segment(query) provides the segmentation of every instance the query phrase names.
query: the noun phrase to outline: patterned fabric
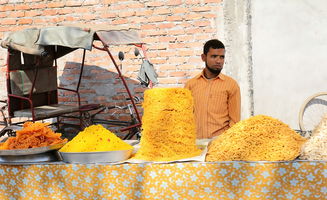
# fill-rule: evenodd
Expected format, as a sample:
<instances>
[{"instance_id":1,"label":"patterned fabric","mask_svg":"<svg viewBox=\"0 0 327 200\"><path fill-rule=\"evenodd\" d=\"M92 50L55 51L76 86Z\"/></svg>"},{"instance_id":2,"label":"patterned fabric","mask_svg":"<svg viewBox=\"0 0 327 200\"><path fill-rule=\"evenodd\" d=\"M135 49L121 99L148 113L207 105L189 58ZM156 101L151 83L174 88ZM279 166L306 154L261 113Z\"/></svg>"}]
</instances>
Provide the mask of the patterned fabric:
<instances>
[{"instance_id":1,"label":"patterned fabric","mask_svg":"<svg viewBox=\"0 0 327 200\"><path fill-rule=\"evenodd\" d=\"M163 164L123 164L119 165L101 164L64 164L12 165L0 165L0 199L2 200L69 199L117 199L121 200L128 199L185 199L189 200L196 199L267 199L326 199L327 193L327 162L302 162L222 162L216 163L194 162Z\"/></svg>"},{"instance_id":2,"label":"patterned fabric","mask_svg":"<svg viewBox=\"0 0 327 200\"><path fill-rule=\"evenodd\" d=\"M209 80L205 78L203 70L202 73L191 79L185 84L185 88L190 89L192 92L194 98L195 108L195 113L197 129L197 138L211 138L220 134L227 129L240 120L240 103L241 105L240 89L236 81L230 77L220 73L216 78Z\"/></svg>"}]
</instances>

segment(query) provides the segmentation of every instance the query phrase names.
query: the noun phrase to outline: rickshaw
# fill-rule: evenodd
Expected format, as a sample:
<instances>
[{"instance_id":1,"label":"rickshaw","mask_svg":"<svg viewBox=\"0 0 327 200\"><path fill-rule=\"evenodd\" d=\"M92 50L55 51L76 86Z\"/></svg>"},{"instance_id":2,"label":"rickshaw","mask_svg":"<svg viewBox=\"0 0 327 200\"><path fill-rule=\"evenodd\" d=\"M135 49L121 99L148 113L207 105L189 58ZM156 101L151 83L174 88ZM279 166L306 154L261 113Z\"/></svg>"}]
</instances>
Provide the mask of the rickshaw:
<instances>
[{"instance_id":1,"label":"rickshaw","mask_svg":"<svg viewBox=\"0 0 327 200\"><path fill-rule=\"evenodd\" d=\"M98 109L102 106L98 103L82 105L79 91L82 78L85 59L86 50L91 51L93 47L98 50L106 52L113 63L128 95L128 99L131 103L133 109L136 116L137 123L130 127L125 128L125 130L141 126L141 118L133 97L122 73L118 65L109 49L112 45L134 45L142 50L144 56L146 55L144 43L140 39L136 31L130 30L118 30L113 27L97 25L88 26L86 25L77 24L73 25L64 25L40 28L31 28L11 33L6 39L2 41L1 46L8 49L6 79L7 89L8 119L9 125L20 124L28 120L35 121L53 118L56 119L56 125L59 129L61 121L60 118L66 116L71 113L79 113L79 125L83 130L83 116L89 111ZM63 88L58 86L57 73L57 59L78 49L83 49L81 65L76 88L74 89ZM77 105L68 105L58 101L58 90L62 90L74 93L77 97ZM142 71L138 78L148 86L156 78L153 73L149 73L149 69L152 70L150 65L142 66ZM25 120L13 122L12 119L17 117ZM94 41L99 41L100 46L96 45Z\"/></svg>"}]
</instances>

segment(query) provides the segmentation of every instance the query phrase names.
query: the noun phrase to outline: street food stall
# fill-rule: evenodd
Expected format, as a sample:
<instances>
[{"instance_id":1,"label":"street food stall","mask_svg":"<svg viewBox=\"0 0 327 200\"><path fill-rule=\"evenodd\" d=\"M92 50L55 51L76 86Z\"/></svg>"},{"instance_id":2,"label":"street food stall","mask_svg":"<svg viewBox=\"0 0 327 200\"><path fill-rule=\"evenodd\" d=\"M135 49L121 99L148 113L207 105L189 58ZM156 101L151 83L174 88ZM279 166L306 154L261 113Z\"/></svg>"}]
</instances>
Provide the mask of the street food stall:
<instances>
[{"instance_id":1,"label":"street food stall","mask_svg":"<svg viewBox=\"0 0 327 200\"><path fill-rule=\"evenodd\" d=\"M262 115L254 116L237 123L220 135L212 139L197 139L193 110L193 98L189 90L182 88L153 88L145 91L144 95L141 140L122 140L111 131L101 125L91 125L80 131L73 139L68 141L49 127L47 123L37 122L25 122L21 130L16 130L16 136L9 137L0 144L0 199L164 199L327 199L327 156L323 146L327 140L327 117L323 119L310 138L305 138L277 119Z\"/></svg>"}]
</instances>

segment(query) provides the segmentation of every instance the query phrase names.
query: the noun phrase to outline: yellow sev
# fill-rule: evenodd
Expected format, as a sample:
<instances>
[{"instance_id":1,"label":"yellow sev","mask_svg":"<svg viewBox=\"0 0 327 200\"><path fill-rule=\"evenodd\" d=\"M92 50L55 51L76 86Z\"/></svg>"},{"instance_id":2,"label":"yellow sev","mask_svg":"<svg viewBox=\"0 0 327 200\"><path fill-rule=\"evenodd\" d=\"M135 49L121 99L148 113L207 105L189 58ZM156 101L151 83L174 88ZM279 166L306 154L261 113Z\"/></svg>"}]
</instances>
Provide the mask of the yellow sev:
<instances>
[{"instance_id":1,"label":"yellow sev","mask_svg":"<svg viewBox=\"0 0 327 200\"><path fill-rule=\"evenodd\" d=\"M229 129L212 141L211 145L209 146L206 161L228 161L233 160L256 161L282 161L293 160L299 156L301 148L306 139L298 134L287 125L280 121L271 117L263 115L258 115L241 121L237 123Z\"/></svg>"},{"instance_id":2,"label":"yellow sev","mask_svg":"<svg viewBox=\"0 0 327 200\"><path fill-rule=\"evenodd\" d=\"M137 159L152 161L169 161L187 158L196 156L200 154L201 150L196 147L196 137L195 120L193 112L193 98L190 91L188 89L180 88L154 88L154 89L145 90L143 106L144 112L142 119L142 135L140 143L140 148L137 152L134 158Z\"/></svg>"},{"instance_id":3,"label":"yellow sev","mask_svg":"<svg viewBox=\"0 0 327 200\"><path fill-rule=\"evenodd\" d=\"M126 150L133 149L133 147L119 138L113 133L108 130L101 125L92 125L79 132L73 139L63 146L60 150L60 152L92 152L107 151Z\"/></svg>"}]
</instances>

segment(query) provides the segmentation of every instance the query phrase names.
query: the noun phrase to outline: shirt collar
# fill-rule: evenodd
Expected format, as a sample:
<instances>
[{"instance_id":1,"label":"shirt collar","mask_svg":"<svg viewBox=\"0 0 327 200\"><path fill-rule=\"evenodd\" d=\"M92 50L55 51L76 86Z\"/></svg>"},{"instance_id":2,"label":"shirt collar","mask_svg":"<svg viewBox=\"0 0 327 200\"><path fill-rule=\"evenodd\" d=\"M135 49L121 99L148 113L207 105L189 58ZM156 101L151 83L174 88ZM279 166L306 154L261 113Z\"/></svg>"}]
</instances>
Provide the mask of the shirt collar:
<instances>
[{"instance_id":1,"label":"shirt collar","mask_svg":"<svg viewBox=\"0 0 327 200\"><path fill-rule=\"evenodd\" d=\"M219 74L219 75L213 79L218 79L218 78L222 80L226 80L224 79L226 78L224 74L220 73ZM201 78L207 79L204 75L204 69L201 73L196 76L197 79L203 77Z\"/></svg>"}]
</instances>

